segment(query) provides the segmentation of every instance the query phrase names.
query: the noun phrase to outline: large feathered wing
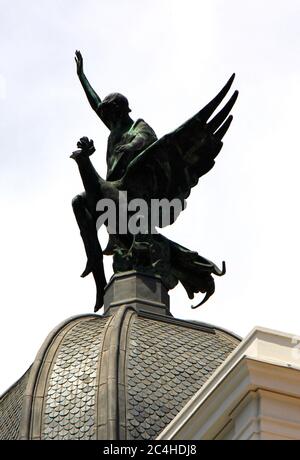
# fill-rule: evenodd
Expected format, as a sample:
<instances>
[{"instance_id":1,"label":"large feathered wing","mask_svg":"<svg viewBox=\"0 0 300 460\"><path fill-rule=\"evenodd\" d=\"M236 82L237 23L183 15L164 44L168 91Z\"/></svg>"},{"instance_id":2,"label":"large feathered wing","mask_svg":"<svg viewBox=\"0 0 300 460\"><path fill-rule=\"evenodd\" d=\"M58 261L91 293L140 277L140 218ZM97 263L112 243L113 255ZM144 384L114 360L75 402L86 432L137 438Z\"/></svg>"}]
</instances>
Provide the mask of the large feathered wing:
<instances>
[{"instance_id":1,"label":"large feathered wing","mask_svg":"<svg viewBox=\"0 0 300 460\"><path fill-rule=\"evenodd\" d=\"M204 108L174 131L160 138L141 153L129 164L126 172L121 181L121 188L128 191L131 197L139 197L148 200L152 198L160 199L165 198L169 200L176 198L183 200L189 196L191 190L198 182L199 178L208 172L214 166L215 160L223 145L222 140L230 125L233 117L230 112L238 96L238 91L235 91L231 97L221 110L211 118L214 113L230 90L234 77L234 73L221 91Z\"/></svg>"}]
</instances>

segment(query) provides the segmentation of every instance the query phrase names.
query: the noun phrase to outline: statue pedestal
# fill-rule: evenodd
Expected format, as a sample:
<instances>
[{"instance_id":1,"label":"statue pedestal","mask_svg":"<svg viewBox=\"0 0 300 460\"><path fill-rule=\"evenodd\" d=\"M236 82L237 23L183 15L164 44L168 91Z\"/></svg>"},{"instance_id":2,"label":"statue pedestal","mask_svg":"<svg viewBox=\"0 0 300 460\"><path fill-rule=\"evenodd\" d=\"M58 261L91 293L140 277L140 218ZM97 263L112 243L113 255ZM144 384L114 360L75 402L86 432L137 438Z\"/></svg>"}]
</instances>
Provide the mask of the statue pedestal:
<instances>
[{"instance_id":1,"label":"statue pedestal","mask_svg":"<svg viewBox=\"0 0 300 460\"><path fill-rule=\"evenodd\" d=\"M122 305L132 306L137 312L163 315L166 316L171 316L169 306L169 296L167 290L162 283L160 277L142 274L135 271L114 274L106 287L104 298L104 315L111 315Z\"/></svg>"}]
</instances>

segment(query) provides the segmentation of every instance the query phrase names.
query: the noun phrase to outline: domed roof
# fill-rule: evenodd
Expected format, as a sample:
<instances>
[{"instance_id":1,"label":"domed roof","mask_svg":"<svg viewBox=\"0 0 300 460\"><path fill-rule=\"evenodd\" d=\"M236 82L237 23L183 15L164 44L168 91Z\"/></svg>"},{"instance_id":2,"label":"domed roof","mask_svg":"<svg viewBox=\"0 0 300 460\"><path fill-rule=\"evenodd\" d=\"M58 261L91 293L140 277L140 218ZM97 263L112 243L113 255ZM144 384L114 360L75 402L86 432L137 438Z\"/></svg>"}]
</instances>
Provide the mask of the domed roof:
<instances>
[{"instance_id":1,"label":"domed roof","mask_svg":"<svg viewBox=\"0 0 300 460\"><path fill-rule=\"evenodd\" d=\"M47 338L40 350L31 368L0 400L0 410L5 413L1 438L8 439L155 439L239 343L239 339L230 333L209 325L176 319L170 316L144 311L138 311L129 305L123 305L114 311L111 316L87 315L71 318L56 328Z\"/></svg>"}]
</instances>

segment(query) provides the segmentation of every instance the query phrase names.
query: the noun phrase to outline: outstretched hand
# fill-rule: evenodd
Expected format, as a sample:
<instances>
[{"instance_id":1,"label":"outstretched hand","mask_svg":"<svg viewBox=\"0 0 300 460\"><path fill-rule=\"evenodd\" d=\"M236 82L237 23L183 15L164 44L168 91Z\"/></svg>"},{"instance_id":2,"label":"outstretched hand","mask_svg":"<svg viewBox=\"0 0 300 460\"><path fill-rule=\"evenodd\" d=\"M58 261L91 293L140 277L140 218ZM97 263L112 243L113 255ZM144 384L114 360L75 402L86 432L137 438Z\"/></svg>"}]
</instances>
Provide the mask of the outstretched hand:
<instances>
[{"instance_id":1,"label":"outstretched hand","mask_svg":"<svg viewBox=\"0 0 300 460\"><path fill-rule=\"evenodd\" d=\"M91 156L95 151L96 150L92 139L90 140L86 137L82 137L78 143L77 144L77 148L78 146L79 150L74 151L70 157L71 158L75 160L82 158Z\"/></svg>"},{"instance_id":2,"label":"outstretched hand","mask_svg":"<svg viewBox=\"0 0 300 460\"><path fill-rule=\"evenodd\" d=\"M78 50L76 50L75 55L75 60L77 68L77 74L79 75L83 74L83 59L80 51Z\"/></svg>"}]
</instances>

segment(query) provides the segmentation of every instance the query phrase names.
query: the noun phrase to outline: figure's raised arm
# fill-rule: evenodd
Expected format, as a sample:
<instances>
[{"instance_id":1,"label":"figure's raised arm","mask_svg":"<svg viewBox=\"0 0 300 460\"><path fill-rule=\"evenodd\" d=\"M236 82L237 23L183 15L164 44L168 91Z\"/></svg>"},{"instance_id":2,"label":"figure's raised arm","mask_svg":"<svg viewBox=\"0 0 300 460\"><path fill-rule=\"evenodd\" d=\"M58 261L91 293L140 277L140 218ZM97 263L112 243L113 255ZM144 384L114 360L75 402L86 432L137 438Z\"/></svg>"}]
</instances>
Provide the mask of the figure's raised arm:
<instances>
[{"instance_id":1,"label":"figure's raised arm","mask_svg":"<svg viewBox=\"0 0 300 460\"><path fill-rule=\"evenodd\" d=\"M77 73L80 81L86 94L86 95L91 106L96 113L101 103L101 100L97 93L94 90L90 84L84 73L83 66L83 59L80 51L76 50L75 55L75 60L77 68Z\"/></svg>"}]
</instances>

